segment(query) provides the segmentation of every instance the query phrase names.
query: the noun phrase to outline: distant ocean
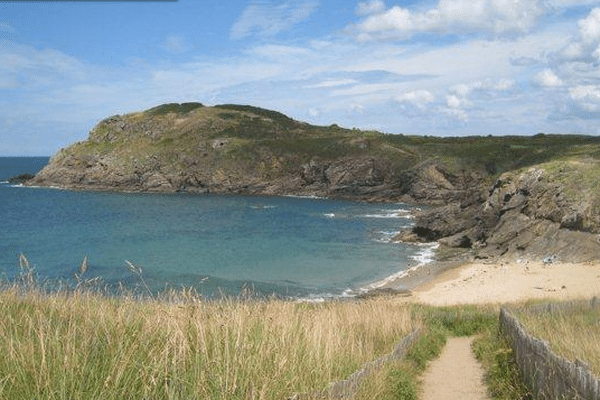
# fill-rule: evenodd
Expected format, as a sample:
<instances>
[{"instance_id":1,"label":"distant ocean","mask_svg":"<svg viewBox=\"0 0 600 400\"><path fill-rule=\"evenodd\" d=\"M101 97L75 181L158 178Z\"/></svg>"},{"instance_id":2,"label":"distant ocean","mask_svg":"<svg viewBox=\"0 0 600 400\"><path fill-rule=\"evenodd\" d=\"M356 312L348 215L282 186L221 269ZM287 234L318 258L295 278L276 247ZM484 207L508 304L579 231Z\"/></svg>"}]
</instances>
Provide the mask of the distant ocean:
<instances>
[{"instance_id":1,"label":"distant ocean","mask_svg":"<svg viewBox=\"0 0 600 400\"><path fill-rule=\"evenodd\" d=\"M100 277L109 287L121 283L132 288L139 284L139 278L133 275L126 266L126 260L141 268L143 277L154 292L170 288L193 287L205 296L226 295L236 296L245 288L260 294L296 298L319 299L352 296L363 290L371 288L417 264L428 262L432 252L432 247L388 242L399 230L411 224L412 207L404 204L368 204L316 198L235 196L231 195L152 194L85 192L43 188L28 188L8 184L8 177L38 171L49 161L47 157L0 157L0 273L5 281L13 279L19 274L19 255L23 253L35 268L40 280L72 280L85 256L90 266L86 278Z\"/></svg>"}]
</instances>

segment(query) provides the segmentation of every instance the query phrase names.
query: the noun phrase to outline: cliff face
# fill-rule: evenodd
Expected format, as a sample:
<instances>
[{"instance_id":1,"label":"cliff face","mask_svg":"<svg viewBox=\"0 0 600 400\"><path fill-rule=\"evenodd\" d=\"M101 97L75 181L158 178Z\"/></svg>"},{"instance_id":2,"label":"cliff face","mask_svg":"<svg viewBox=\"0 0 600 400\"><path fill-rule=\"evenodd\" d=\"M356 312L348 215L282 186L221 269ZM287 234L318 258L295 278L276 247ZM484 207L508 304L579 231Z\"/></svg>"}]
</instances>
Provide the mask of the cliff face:
<instances>
[{"instance_id":1,"label":"cliff face","mask_svg":"<svg viewBox=\"0 0 600 400\"><path fill-rule=\"evenodd\" d=\"M87 140L62 149L39 174L24 184L88 190L259 194L264 195L310 195L368 201L406 202L439 206L418 215L414 227L399 238L406 240L438 240L445 246L475 248L479 257L508 256L544 256L548 254L579 259L596 258L599 250L597 236L600 228L600 139L582 136L538 135L531 137L490 137L444 138L391 135L332 126L320 127L296 121L276 112L248 106L228 105L205 107L198 103L164 104L146 111L108 118L102 121L90 132Z\"/></svg>"},{"instance_id":2,"label":"cliff face","mask_svg":"<svg viewBox=\"0 0 600 400\"><path fill-rule=\"evenodd\" d=\"M487 195L481 197L479 201L469 203L459 202L426 212L418 216L416 224L411 233L413 239L439 240L444 246L476 248L478 257L484 258L502 256L514 258L541 258L550 261L557 259L573 261L584 261L597 259L600 252L600 192L595 181L600 175L600 164L594 160L584 161L563 161L546 163L520 171L505 172L488 190Z\"/></svg>"}]
</instances>

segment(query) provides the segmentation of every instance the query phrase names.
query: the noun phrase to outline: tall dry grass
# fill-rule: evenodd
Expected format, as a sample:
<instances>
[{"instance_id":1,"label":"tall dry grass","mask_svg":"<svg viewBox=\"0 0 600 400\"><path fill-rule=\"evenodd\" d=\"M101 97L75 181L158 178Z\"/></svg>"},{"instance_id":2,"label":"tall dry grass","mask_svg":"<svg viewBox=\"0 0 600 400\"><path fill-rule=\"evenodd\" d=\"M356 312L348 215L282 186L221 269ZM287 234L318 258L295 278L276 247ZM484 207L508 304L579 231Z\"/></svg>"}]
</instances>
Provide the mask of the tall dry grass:
<instances>
[{"instance_id":1,"label":"tall dry grass","mask_svg":"<svg viewBox=\"0 0 600 400\"><path fill-rule=\"evenodd\" d=\"M272 300L243 301L227 300L208 302L187 292L185 301L175 303L153 299L140 301L128 298L110 298L87 291L49 294L30 289L24 291L14 287L0 291L0 399L121 399L125 398L170 399L282 399L294 393L325 388L330 381L345 378L363 363L390 351L393 345L420 323L414 320L408 308L382 299L344 303L302 304Z\"/></svg>"},{"instance_id":2,"label":"tall dry grass","mask_svg":"<svg viewBox=\"0 0 600 400\"><path fill-rule=\"evenodd\" d=\"M600 307L591 307L589 300L579 302L570 302L565 309L560 309L560 304L550 312L540 312L539 307L521 307L514 313L530 334L548 342L555 353L570 360L578 359L588 364L591 370L596 376L600 376Z\"/></svg>"}]
</instances>

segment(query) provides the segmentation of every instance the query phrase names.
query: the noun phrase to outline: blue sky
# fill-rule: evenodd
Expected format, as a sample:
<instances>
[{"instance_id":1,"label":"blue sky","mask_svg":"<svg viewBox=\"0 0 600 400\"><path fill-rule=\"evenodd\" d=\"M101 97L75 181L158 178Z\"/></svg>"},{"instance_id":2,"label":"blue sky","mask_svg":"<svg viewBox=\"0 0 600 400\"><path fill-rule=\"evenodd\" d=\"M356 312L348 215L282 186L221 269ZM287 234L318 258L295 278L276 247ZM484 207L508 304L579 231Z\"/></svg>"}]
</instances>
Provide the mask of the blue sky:
<instances>
[{"instance_id":1,"label":"blue sky","mask_svg":"<svg viewBox=\"0 0 600 400\"><path fill-rule=\"evenodd\" d=\"M91 127L107 116L142 110L166 102L198 101L208 105L227 103L249 104L279 111L299 120L325 125L336 123L347 128L376 129L381 132L439 136L531 134L542 132L600 134L600 5L594 0L434 0L430 1L274 0L181 0L172 2L0 2L0 155L51 155L62 147L86 138Z\"/></svg>"}]
</instances>

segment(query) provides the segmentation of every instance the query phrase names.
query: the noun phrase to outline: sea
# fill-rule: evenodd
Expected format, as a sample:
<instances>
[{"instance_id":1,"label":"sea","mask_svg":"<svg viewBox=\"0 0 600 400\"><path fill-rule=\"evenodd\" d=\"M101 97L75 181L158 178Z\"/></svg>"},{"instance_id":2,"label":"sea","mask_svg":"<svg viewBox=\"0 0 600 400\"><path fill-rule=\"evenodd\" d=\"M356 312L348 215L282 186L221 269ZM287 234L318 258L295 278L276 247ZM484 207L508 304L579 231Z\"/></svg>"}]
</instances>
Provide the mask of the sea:
<instances>
[{"instance_id":1,"label":"sea","mask_svg":"<svg viewBox=\"0 0 600 400\"><path fill-rule=\"evenodd\" d=\"M414 207L404 204L374 204L309 197L273 197L182 193L164 194L73 191L54 188L35 188L9 184L8 178L25 173L36 173L48 163L49 157L0 157L0 281L11 282L21 275L20 259L23 255L34 269L38 282L57 282L73 286L84 258L88 267L82 280L94 280L109 289L148 290L155 295L171 289L192 289L206 297L253 295L316 301L357 296L432 260L433 246L391 242L391 238L402 229L411 225Z\"/></svg>"}]
</instances>

